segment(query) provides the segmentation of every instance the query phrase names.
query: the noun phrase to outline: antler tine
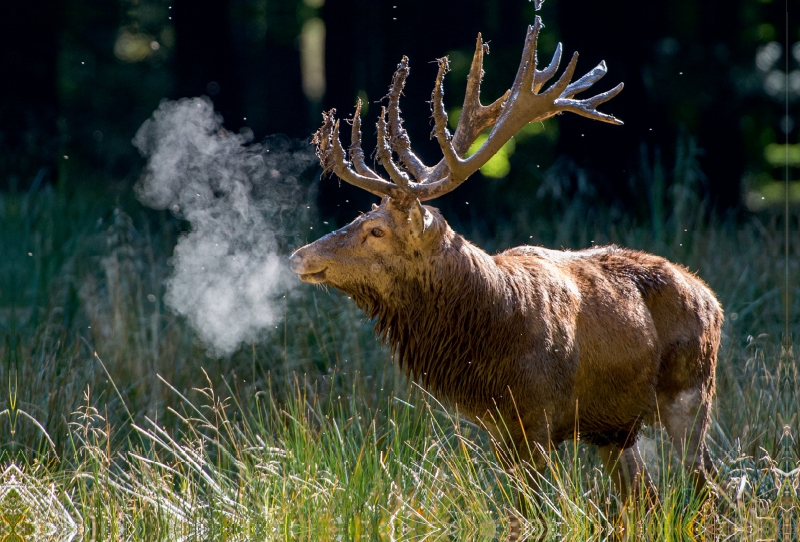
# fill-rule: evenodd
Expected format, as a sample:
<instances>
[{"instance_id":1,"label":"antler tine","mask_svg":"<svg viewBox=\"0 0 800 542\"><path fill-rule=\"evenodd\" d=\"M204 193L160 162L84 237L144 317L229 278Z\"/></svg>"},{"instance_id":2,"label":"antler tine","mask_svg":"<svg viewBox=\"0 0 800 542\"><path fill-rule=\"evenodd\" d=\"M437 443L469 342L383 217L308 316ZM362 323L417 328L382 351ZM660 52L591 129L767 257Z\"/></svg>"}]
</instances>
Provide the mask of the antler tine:
<instances>
[{"instance_id":1,"label":"antler tine","mask_svg":"<svg viewBox=\"0 0 800 542\"><path fill-rule=\"evenodd\" d=\"M585 100L575 100L571 99L574 95L587 89L604 76L607 70L604 60L573 84L569 84L574 73L579 55L575 52L567 68L559 79L545 94L557 97L553 102L555 112L547 116L566 111L575 113L585 117L616 125L624 125L622 121L611 115L596 111L596 107L616 96L624 87L623 82L606 92Z\"/></svg>"},{"instance_id":2,"label":"antler tine","mask_svg":"<svg viewBox=\"0 0 800 542\"><path fill-rule=\"evenodd\" d=\"M509 90L487 107L480 104L480 88L484 74L483 67L483 55L489 53L489 46L483 42L480 32L476 39L476 45L468 77L466 92L461 113L456 131L451 140L452 146L456 153L461 154L467 151L480 133L494 125L510 92ZM432 95L432 102L435 121L436 117L437 104L444 113L442 81L449 65L442 64L440 59L440 69ZM422 182L426 185L440 184L450 173L446 159L442 159L433 169L428 178ZM430 137L436 137L435 127ZM432 199L435 195L429 197L426 194L425 199ZM430 193L434 193L433 189L427 188ZM448 119L445 114L445 126Z\"/></svg>"},{"instance_id":3,"label":"antler tine","mask_svg":"<svg viewBox=\"0 0 800 542\"><path fill-rule=\"evenodd\" d=\"M444 76L449 70L449 61L447 57L438 59L439 67L434 87L432 98L434 125L433 133L437 139L444 155L444 160L449 170L449 177L453 179L454 171L458 166L460 160L453 147L451 141L452 137L447 127L448 119L448 115L445 110L443 100L444 91L443 86Z\"/></svg>"},{"instance_id":4,"label":"antler tine","mask_svg":"<svg viewBox=\"0 0 800 542\"><path fill-rule=\"evenodd\" d=\"M602 78L607 72L607 68L605 61L601 61L598 65L589 72L584 75L578 80L569 84L563 93L566 98L570 98L579 93L591 87L596 82Z\"/></svg>"},{"instance_id":5,"label":"antler tine","mask_svg":"<svg viewBox=\"0 0 800 542\"><path fill-rule=\"evenodd\" d=\"M616 87L604 93L595 96L586 100L558 99L554 102L561 110L571 112L589 118L616 125L624 125L622 121L611 115L596 111L596 107L614 97L622 91L624 87L624 83L619 83Z\"/></svg>"},{"instance_id":6,"label":"antler tine","mask_svg":"<svg viewBox=\"0 0 800 542\"><path fill-rule=\"evenodd\" d=\"M511 92L512 96L518 94L524 90L533 89L534 85L534 79L536 72L536 48L538 41L539 32L543 25L539 16L535 17L534 25L529 25L519 67L511 88Z\"/></svg>"},{"instance_id":7,"label":"antler tine","mask_svg":"<svg viewBox=\"0 0 800 542\"><path fill-rule=\"evenodd\" d=\"M357 98L356 109L353 117L351 135L351 144L349 148L349 156L357 172L362 175L369 177L380 179L379 175L366 165L365 160L365 154L361 145L361 120L360 116L362 103L360 98Z\"/></svg>"},{"instance_id":8,"label":"antler tine","mask_svg":"<svg viewBox=\"0 0 800 542\"><path fill-rule=\"evenodd\" d=\"M333 156L330 149L331 143L331 135L334 126L336 109L334 108L327 112L322 112L323 120L323 124L314 134L311 143L316 146L316 155L323 169L323 175L332 172L335 168Z\"/></svg>"},{"instance_id":9,"label":"antler tine","mask_svg":"<svg viewBox=\"0 0 800 542\"><path fill-rule=\"evenodd\" d=\"M550 64L543 71L536 71L533 89L535 93L538 93L545 83L553 77L557 71L559 66L562 54L562 45L559 41Z\"/></svg>"},{"instance_id":10,"label":"antler tine","mask_svg":"<svg viewBox=\"0 0 800 542\"><path fill-rule=\"evenodd\" d=\"M405 85L406 79L410 72L408 56L403 56L393 76L388 95L388 115L389 121L388 125L389 139L392 150L397 154L402 165L419 181L429 176L431 168L426 165L413 153L408 135L402 124L402 118L400 114L399 100Z\"/></svg>"},{"instance_id":11,"label":"antler tine","mask_svg":"<svg viewBox=\"0 0 800 542\"><path fill-rule=\"evenodd\" d=\"M339 121L335 119L335 110L331 109L327 114L323 113L323 124L313 137L312 143L317 146L316 153L323 168L323 174L333 172L342 180L366 190L380 197L387 195L391 197L403 196L403 192L395 185L382 179L376 175L375 177L361 175L352 169L346 159L346 155L339 137Z\"/></svg>"},{"instance_id":12,"label":"antler tine","mask_svg":"<svg viewBox=\"0 0 800 542\"><path fill-rule=\"evenodd\" d=\"M481 106L480 99L480 88L485 73L483 69L483 56L485 51L488 55L489 45L483 43L482 34L478 32L475 49L468 76L464 102L464 108L470 107L477 108Z\"/></svg>"},{"instance_id":13,"label":"antler tine","mask_svg":"<svg viewBox=\"0 0 800 542\"><path fill-rule=\"evenodd\" d=\"M560 97L562 96L570 83L571 79L574 74L579 56L577 50L573 55L565 70L555 84L544 93L546 95ZM554 115L558 111L553 111Z\"/></svg>"},{"instance_id":14,"label":"antler tine","mask_svg":"<svg viewBox=\"0 0 800 542\"><path fill-rule=\"evenodd\" d=\"M501 112L508 93L505 94L488 106L483 106L480 101L480 88L484 74L483 67L483 55L489 53L489 46L483 42L480 32L476 40L476 46L468 78L466 91L461 114L456 131L453 137L452 144L457 153L463 154L482 131L492 126Z\"/></svg>"},{"instance_id":15,"label":"antler tine","mask_svg":"<svg viewBox=\"0 0 800 542\"><path fill-rule=\"evenodd\" d=\"M392 158L392 152L389 146L387 134L386 107L382 107L380 116L376 126L377 127L378 145L377 153L381 163L389 174L392 180L400 189L407 192L409 184L409 180L406 174L399 169Z\"/></svg>"}]
</instances>

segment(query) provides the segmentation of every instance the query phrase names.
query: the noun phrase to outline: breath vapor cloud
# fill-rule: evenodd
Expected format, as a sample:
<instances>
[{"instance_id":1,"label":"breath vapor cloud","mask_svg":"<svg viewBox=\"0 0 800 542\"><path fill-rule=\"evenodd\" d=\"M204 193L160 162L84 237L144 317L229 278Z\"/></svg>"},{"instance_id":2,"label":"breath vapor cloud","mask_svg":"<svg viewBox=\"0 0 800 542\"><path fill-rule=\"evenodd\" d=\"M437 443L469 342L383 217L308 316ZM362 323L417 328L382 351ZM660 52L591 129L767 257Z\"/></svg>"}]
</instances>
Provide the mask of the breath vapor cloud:
<instances>
[{"instance_id":1,"label":"breath vapor cloud","mask_svg":"<svg viewBox=\"0 0 800 542\"><path fill-rule=\"evenodd\" d=\"M306 143L280 136L272 136L260 144L249 144L253 133L233 134L222 129L222 117L214 112L213 105L207 98L187 98L176 101L164 101L138 131L132 143L148 161L145 172L135 188L141 202L155 209L168 209L189 221L192 230L179 238L171 264L172 270L166 285L165 303L172 309L188 318L212 353L218 355L230 354L242 343L256 340L282 317L283 304L278 302L293 282L280 250L293 230L305 198L297 177L315 163L314 153Z\"/></svg>"}]
</instances>

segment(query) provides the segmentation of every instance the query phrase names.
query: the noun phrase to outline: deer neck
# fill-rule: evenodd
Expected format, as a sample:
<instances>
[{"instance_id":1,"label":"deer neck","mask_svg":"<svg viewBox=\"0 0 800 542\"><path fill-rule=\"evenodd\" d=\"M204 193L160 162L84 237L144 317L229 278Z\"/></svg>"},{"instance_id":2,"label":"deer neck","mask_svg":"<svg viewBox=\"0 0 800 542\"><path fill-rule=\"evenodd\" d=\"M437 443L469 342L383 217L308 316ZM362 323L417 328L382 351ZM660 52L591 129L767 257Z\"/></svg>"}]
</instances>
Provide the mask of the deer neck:
<instances>
[{"instance_id":1,"label":"deer neck","mask_svg":"<svg viewBox=\"0 0 800 542\"><path fill-rule=\"evenodd\" d=\"M462 405L467 411L477 408L501 395L506 383L502 373L504 367L509 367L520 342L509 340L524 323L507 286L507 276L486 253L456 234L439 252L428 259L414 272L396 281L391 293L385 297L354 298L365 311L376 320L376 332L390 345L393 355L409 377L440 397ZM509 363L488 363L497 357L509 359Z\"/></svg>"}]
</instances>

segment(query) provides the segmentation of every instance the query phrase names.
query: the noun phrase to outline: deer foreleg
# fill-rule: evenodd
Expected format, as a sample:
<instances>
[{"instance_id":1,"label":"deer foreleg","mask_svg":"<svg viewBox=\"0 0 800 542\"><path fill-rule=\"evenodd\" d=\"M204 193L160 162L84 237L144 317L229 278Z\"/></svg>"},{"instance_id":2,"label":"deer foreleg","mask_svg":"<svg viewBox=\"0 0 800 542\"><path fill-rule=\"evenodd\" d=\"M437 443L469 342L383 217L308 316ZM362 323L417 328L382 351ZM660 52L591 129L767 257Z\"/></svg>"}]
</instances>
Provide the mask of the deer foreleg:
<instances>
[{"instance_id":1,"label":"deer foreleg","mask_svg":"<svg viewBox=\"0 0 800 542\"><path fill-rule=\"evenodd\" d=\"M658 491L647 470L636 443L631 446L622 450L617 444L610 444L598 448L605 468L620 496L621 503L626 507L631 497L637 499L643 497L647 500L647 509L652 508L659 503Z\"/></svg>"}]
</instances>

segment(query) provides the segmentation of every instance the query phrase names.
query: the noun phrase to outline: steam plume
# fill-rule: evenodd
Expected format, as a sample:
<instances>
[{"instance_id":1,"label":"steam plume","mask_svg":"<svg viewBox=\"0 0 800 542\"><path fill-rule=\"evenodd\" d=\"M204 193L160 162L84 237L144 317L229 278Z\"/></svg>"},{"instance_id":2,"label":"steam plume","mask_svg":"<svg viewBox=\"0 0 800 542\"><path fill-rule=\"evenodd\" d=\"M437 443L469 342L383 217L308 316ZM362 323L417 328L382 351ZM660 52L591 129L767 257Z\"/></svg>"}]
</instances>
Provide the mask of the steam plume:
<instances>
[{"instance_id":1,"label":"steam plume","mask_svg":"<svg viewBox=\"0 0 800 542\"><path fill-rule=\"evenodd\" d=\"M256 340L282 316L282 304L276 303L289 287L289 271L279 252L297 217L305 199L297 180L298 175L314 163L314 155L308 145L283 137L268 138L263 144L248 144L253 134L232 134L222 129L222 118L214 112L212 103L206 97L163 102L138 131L132 142L148 160L145 172L136 187L137 196L144 204L157 209L170 209L190 222L192 231L179 239L171 264L172 271L167 283L166 304L189 319L213 354L230 354L242 343Z\"/></svg>"}]
</instances>

